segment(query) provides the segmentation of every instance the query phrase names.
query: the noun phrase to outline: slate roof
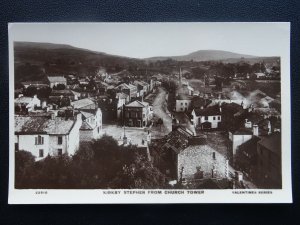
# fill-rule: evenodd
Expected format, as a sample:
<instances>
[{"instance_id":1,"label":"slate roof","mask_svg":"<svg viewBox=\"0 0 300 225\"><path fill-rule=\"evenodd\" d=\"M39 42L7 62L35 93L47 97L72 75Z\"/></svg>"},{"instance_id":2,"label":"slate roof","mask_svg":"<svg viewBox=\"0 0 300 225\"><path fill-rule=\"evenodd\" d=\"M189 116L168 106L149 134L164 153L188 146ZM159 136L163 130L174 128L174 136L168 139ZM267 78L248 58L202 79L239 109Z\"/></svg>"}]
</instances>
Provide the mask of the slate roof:
<instances>
[{"instance_id":1,"label":"slate roof","mask_svg":"<svg viewBox=\"0 0 300 225\"><path fill-rule=\"evenodd\" d=\"M149 105L150 104L146 102L142 102L140 101L136 100L126 105L126 107L136 107L141 108L145 107Z\"/></svg>"},{"instance_id":2,"label":"slate roof","mask_svg":"<svg viewBox=\"0 0 300 225\"><path fill-rule=\"evenodd\" d=\"M117 93L116 96L116 98L127 99L129 96L126 94L122 92L121 93Z\"/></svg>"},{"instance_id":3,"label":"slate roof","mask_svg":"<svg viewBox=\"0 0 300 225\"><path fill-rule=\"evenodd\" d=\"M262 138L262 140L258 142L261 145L278 155L281 156L281 133L277 132L266 137Z\"/></svg>"},{"instance_id":4,"label":"slate roof","mask_svg":"<svg viewBox=\"0 0 300 225\"><path fill-rule=\"evenodd\" d=\"M62 76L48 76L48 80L52 83L59 82L66 82L66 78Z\"/></svg>"},{"instance_id":5,"label":"slate roof","mask_svg":"<svg viewBox=\"0 0 300 225\"><path fill-rule=\"evenodd\" d=\"M176 96L176 100L191 100L192 98L193 97L188 95L182 94L178 94L180 95Z\"/></svg>"},{"instance_id":6,"label":"slate roof","mask_svg":"<svg viewBox=\"0 0 300 225\"><path fill-rule=\"evenodd\" d=\"M34 99L31 97L21 96L23 97L16 98L14 101L15 103L20 104L28 104Z\"/></svg>"},{"instance_id":7,"label":"slate roof","mask_svg":"<svg viewBox=\"0 0 300 225\"><path fill-rule=\"evenodd\" d=\"M171 148L174 152L178 154L188 146L189 140L192 136L192 134L191 134L183 128L181 127L179 127L175 130L174 130L167 135L164 139L163 145L162 148Z\"/></svg>"},{"instance_id":8,"label":"slate roof","mask_svg":"<svg viewBox=\"0 0 300 225\"><path fill-rule=\"evenodd\" d=\"M85 121L83 121L81 126L80 129L81 130L93 130L93 129L90 124Z\"/></svg>"},{"instance_id":9,"label":"slate roof","mask_svg":"<svg viewBox=\"0 0 300 225\"><path fill-rule=\"evenodd\" d=\"M253 134L253 130L250 128L241 127L241 128L235 130L231 130L231 132L235 135L251 135Z\"/></svg>"},{"instance_id":10,"label":"slate roof","mask_svg":"<svg viewBox=\"0 0 300 225\"><path fill-rule=\"evenodd\" d=\"M52 90L52 91L50 95L51 96L60 96L62 95L67 96L71 96L80 95L80 93L67 89L63 90Z\"/></svg>"},{"instance_id":11,"label":"slate roof","mask_svg":"<svg viewBox=\"0 0 300 225\"><path fill-rule=\"evenodd\" d=\"M38 116L15 116L15 124L14 128L16 134L62 134L60 135L68 134L71 130L76 120L72 119L67 119L64 117L57 117L54 119L48 118L50 117Z\"/></svg>"},{"instance_id":12,"label":"slate roof","mask_svg":"<svg viewBox=\"0 0 300 225\"><path fill-rule=\"evenodd\" d=\"M196 115L199 116L210 116L221 115L220 109L219 105L213 105L215 106L211 106L203 109L196 109L194 110Z\"/></svg>"},{"instance_id":13,"label":"slate roof","mask_svg":"<svg viewBox=\"0 0 300 225\"><path fill-rule=\"evenodd\" d=\"M86 119L94 116L94 114L93 113L80 110L80 112L83 116L85 120Z\"/></svg>"},{"instance_id":14,"label":"slate roof","mask_svg":"<svg viewBox=\"0 0 300 225\"><path fill-rule=\"evenodd\" d=\"M90 105L95 104L93 100L92 102L92 100L88 98L83 98L85 99L81 99L76 101L71 102L71 107L72 105L75 109L79 109Z\"/></svg>"},{"instance_id":15,"label":"slate roof","mask_svg":"<svg viewBox=\"0 0 300 225\"><path fill-rule=\"evenodd\" d=\"M211 103L211 100L202 98L197 96L196 96L192 98L192 107L194 108L198 108L205 107Z\"/></svg>"},{"instance_id":16,"label":"slate roof","mask_svg":"<svg viewBox=\"0 0 300 225\"><path fill-rule=\"evenodd\" d=\"M257 150L257 142L261 140L262 139L256 136L253 136L251 139L245 142L239 146L239 150L246 152L251 155L255 155Z\"/></svg>"},{"instance_id":17,"label":"slate roof","mask_svg":"<svg viewBox=\"0 0 300 225\"><path fill-rule=\"evenodd\" d=\"M224 103L221 105L222 109L222 112L227 112L233 114L237 113L238 112L244 108L240 105L236 103L232 103L234 102L230 103Z\"/></svg>"},{"instance_id":18,"label":"slate roof","mask_svg":"<svg viewBox=\"0 0 300 225\"><path fill-rule=\"evenodd\" d=\"M118 85L117 88L122 87L124 89L134 89L137 87L131 84L121 83L123 84Z\"/></svg>"}]
</instances>

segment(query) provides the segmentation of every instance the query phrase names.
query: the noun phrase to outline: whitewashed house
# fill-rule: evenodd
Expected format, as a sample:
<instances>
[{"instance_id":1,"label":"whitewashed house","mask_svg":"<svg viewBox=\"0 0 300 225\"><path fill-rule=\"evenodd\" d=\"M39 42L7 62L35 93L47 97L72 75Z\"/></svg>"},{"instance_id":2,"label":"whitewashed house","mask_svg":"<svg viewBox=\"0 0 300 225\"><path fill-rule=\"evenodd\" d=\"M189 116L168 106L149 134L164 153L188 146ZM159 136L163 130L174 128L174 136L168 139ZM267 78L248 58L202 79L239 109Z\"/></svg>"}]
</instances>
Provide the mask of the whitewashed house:
<instances>
[{"instance_id":1,"label":"whitewashed house","mask_svg":"<svg viewBox=\"0 0 300 225\"><path fill-rule=\"evenodd\" d=\"M47 116L15 116L15 124L14 128L15 136L15 151L22 150L30 152L37 160L43 159L49 155L52 156L59 156L63 154L72 155L78 150L79 146L79 130L81 126L82 122L81 118L81 114L77 114L72 116L66 117L57 117L53 114L51 117Z\"/></svg>"},{"instance_id":2,"label":"whitewashed house","mask_svg":"<svg viewBox=\"0 0 300 225\"><path fill-rule=\"evenodd\" d=\"M189 110L191 106L192 98L191 96L181 94L176 97L176 102L175 111L178 112L185 112Z\"/></svg>"},{"instance_id":3,"label":"whitewashed house","mask_svg":"<svg viewBox=\"0 0 300 225\"><path fill-rule=\"evenodd\" d=\"M221 111L221 107L220 109L219 105L216 105L201 109L194 109L191 114L192 114L192 120L194 127L198 127L201 129L212 129L219 128L222 120Z\"/></svg>"},{"instance_id":4,"label":"whitewashed house","mask_svg":"<svg viewBox=\"0 0 300 225\"><path fill-rule=\"evenodd\" d=\"M233 130L229 131L229 140L231 141L232 145L232 150L233 156L235 156L237 151L238 147L249 140L252 139L253 136L258 136L259 134L258 129L258 125L255 124L253 125L246 121L245 123L245 127L243 127L237 130ZM252 129L251 126L251 124L252 125Z\"/></svg>"}]
</instances>

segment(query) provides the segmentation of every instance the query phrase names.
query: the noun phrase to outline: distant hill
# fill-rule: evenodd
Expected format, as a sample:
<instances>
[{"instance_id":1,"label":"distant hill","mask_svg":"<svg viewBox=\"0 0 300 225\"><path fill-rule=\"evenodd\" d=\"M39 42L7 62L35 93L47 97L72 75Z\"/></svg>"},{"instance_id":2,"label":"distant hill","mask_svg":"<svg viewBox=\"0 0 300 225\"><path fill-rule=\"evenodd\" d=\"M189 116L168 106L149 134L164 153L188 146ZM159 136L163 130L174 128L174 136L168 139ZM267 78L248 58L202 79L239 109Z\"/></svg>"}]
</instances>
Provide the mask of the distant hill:
<instances>
[{"instance_id":1,"label":"distant hill","mask_svg":"<svg viewBox=\"0 0 300 225\"><path fill-rule=\"evenodd\" d=\"M83 49L63 44L42 43L30 42L14 42L14 48L15 80L18 82L29 80L40 80L45 79L47 74L58 74L63 75L72 74L80 76L84 76L94 74L98 69L102 67L115 70L118 66L131 64L138 65L144 62L143 60L107 54L102 52L97 52L85 49ZM123 69L120 67L119 71Z\"/></svg>"},{"instance_id":2,"label":"distant hill","mask_svg":"<svg viewBox=\"0 0 300 225\"><path fill-rule=\"evenodd\" d=\"M252 64L263 61L268 62L280 61L278 57L259 57L218 50L201 50L182 56L159 57L155 57L144 59L139 59L113 55L102 52L98 52L85 49L79 48L64 44L43 43L31 42L14 42L14 50L15 80L17 83L30 80L45 80L47 75L53 75L57 74L62 75L74 74L72 75L83 77L96 74L99 69L104 69L111 74L115 74L126 70L131 72L136 71L137 75L141 75L141 71L148 71L149 74L152 71L166 73L170 73L173 69L178 67L176 60L177 61L186 61L188 64L192 59L194 62L215 61L221 61L225 63L234 63L242 61ZM155 61L160 60L165 60L170 58L176 61L160 64L155 64ZM155 66L148 68L147 66L147 62L153 62Z\"/></svg>"},{"instance_id":3,"label":"distant hill","mask_svg":"<svg viewBox=\"0 0 300 225\"><path fill-rule=\"evenodd\" d=\"M82 56L88 57L92 57L92 59L101 59L105 58L118 60L131 60L132 58L107 54L102 52L98 52L81 48L70 46L72 45L58 44L49 43L27 42L14 42L14 46L15 60L19 60L19 56L22 60L26 59L30 59L40 61L45 61L42 54L46 54L48 58L48 61L53 60L53 57L68 57L72 56L76 59L79 58L83 60ZM132 60L138 60L137 58Z\"/></svg>"},{"instance_id":4,"label":"distant hill","mask_svg":"<svg viewBox=\"0 0 300 225\"><path fill-rule=\"evenodd\" d=\"M197 61L208 61L223 60L230 59L253 58L257 58L257 56L253 56L249 55L235 53L233 52L217 50L198 50L200 51L193 52L189 54L181 56L158 57L156 57L146 58L145 60L153 61L171 59L179 61L192 61L190 60Z\"/></svg>"}]
</instances>

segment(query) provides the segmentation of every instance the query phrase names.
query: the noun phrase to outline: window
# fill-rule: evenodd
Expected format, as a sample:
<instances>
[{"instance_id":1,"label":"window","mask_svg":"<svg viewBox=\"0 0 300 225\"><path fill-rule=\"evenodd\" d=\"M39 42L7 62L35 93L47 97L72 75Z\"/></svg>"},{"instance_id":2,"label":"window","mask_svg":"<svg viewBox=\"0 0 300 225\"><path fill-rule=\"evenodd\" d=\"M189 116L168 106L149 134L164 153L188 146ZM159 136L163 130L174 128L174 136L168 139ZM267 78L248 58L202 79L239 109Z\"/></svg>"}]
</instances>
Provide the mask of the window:
<instances>
[{"instance_id":1,"label":"window","mask_svg":"<svg viewBox=\"0 0 300 225\"><path fill-rule=\"evenodd\" d=\"M218 120L221 120L221 118L222 117L218 116Z\"/></svg>"},{"instance_id":2,"label":"window","mask_svg":"<svg viewBox=\"0 0 300 225\"><path fill-rule=\"evenodd\" d=\"M205 116L205 120L207 121L208 120L208 116Z\"/></svg>"},{"instance_id":3,"label":"window","mask_svg":"<svg viewBox=\"0 0 300 225\"><path fill-rule=\"evenodd\" d=\"M39 149L39 156L40 158L44 157L44 150L43 149Z\"/></svg>"},{"instance_id":4,"label":"window","mask_svg":"<svg viewBox=\"0 0 300 225\"><path fill-rule=\"evenodd\" d=\"M214 115L213 120L216 120L216 117Z\"/></svg>"},{"instance_id":5,"label":"window","mask_svg":"<svg viewBox=\"0 0 300 225\"><path fill-rule=\"evenodd\" d=\"M38 137L35 137L35 145L43 145L44 143L44 137L43 137L39 135Z\"/></svg>"},{"instance_id":6,"label":"window","mask_svg":"<svg viewBox=\"0 0 300 225\"><path fill-rule=\"evenodd\" d=\"M100 127L97 128L98 132L99 134L100 132Z\"/></svg>"},{"instance_id":7,"label":"window","mask_svg":"<svg viewBox=\"0 0 300 225\"><path fill-rule=\"evenodd\" d=\"M181 102L181 105L183 105L183 102Z\"/></svg>"},{"instance_id":8,"label":"window","mask_svg":"<svg viewBox=\"0 0 300 225\"><path fill-rule=\"evenodd\" d=\"M60 135L58 138L58 144L61 145L62 143L62 137Z\"/></svg>"},{"instance_id":9,"label":"window","mask_svg":"<svg viewBox=\"0 0 300 225\"><path fill-rule=\"evenodd\" d=\"M131 112L131 118L135 118L136 113L135 112Z\"/></svg>"},{"instance_id":10,"label":"window","mask_svg":"<svg viewBox=\"0 0 300 225\"><path fill-rule=\"evenodd\" d=\"M181 111L183 111L183 108L181 108Z\"/></svg>"},{"instance_id":11,"label":"window","mask_svg":"<svg viewBox=\"0 0 300 225\"><path fill-rule=\"evenodd\" d=\"M187 102L184 104L187 105Z\"/></svg>"},{"instance_id":12,"label":"window","mask_svg":"<svg viewBox=\"0 0 300 225\"><path fill-rule=\"evenodd\" d=\"M62 156L62 149L58 149L57 154L58 156Z\"/></svg>"},{"instance_id":13,"label":"window","mask_svg":"<svg viewBox=\"0 0 300 225\"><path fill-rule=\"evenodd\" d=\"M213 159L215 160L216 159L216 155L214 151L213 153Z\"/></svg>"}]
</instances>

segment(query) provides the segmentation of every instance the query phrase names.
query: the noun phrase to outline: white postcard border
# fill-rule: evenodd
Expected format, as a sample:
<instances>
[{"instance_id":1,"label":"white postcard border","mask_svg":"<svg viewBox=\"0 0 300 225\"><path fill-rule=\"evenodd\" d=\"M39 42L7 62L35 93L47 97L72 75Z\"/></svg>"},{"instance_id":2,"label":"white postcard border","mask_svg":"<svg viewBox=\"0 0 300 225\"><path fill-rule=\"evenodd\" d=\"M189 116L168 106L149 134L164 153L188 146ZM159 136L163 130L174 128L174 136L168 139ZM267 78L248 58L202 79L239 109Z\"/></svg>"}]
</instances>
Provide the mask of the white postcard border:
<instances>
[{"instance_id":1,"label":"white postcard border","mask_svg":"<svg viewBox=\"0 0 300 225\"><path fill-rule=\"evenodd\" d=\"M291 159L291 116L290 93L290 22L279 22L278 25L282 32L286 32L285 39L280 43L286 46L284 51L281 56L281 71L282 127L282 190L274 189L265 190L259 189L249 189L203 190L177 190L171 189L165 190L161 189L149 190L145 189L139 190L134 189L126 190L128 189L121 190L116 189L110 190L78 190L74 189L70 190L34 189L30 189L22 190L14 188L14 174L15 172L14 163L14 100L13 96L14 90L14 64L13 45L14 37L11 32L12 28L19 25L29 24L31 23L11 23L8 25L9 41L9 194L8 203L11 204L104 204L122 204L127 203L131 204L142 203L234 203L292 203ZM159 191L163 192L160 194L151 194L150 191ZM187 192L194 191L199 192L192 194ZM247 25L249 22L245 22L240 25ZM137 192L145 191L145 195ZM83 23L70 23L73 24L85 24ZM226 22L221 24L226 26ZM110 195L107 191L111 191ZM120 191L120 194L115 192Z\"/></svg>"}]
</instances>

